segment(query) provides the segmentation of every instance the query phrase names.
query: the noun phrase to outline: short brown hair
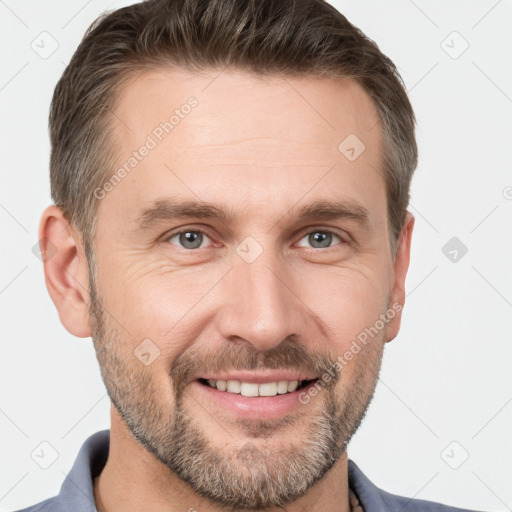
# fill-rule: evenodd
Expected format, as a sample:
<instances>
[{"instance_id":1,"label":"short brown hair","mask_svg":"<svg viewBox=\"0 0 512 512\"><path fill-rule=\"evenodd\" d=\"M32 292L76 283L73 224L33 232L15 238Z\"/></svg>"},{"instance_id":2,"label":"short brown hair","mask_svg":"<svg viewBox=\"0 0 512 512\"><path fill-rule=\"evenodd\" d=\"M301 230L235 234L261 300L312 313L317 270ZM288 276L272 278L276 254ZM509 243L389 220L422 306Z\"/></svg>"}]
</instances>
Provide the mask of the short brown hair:
<instances>
[{"instance_id":1,"label":"short brown hair","mask_svg":"<svg viewBox=\"0 0 512 512\"><path fill-rule=\"evenodd\" d=\"M321 0L149 0L103 14L89 27L55 89L50 114L51 161L50 172L52 199L82 236L87 255L92 250L98 202L93 192L115 169L114 155L109 137L114 105L121 83L143 70L175 65L188 70L220 70L227 66L261 74L290 76L311 75L354 78L371 97L379 114L383 138L383 169L379 170L385 178L392 254L396 252L396 245L406 214L411 179L417 164L417 148L415 138L415 117L401 78L393 62L379 50L378 46L328 3Z\"/></svg>"}]
</instances>

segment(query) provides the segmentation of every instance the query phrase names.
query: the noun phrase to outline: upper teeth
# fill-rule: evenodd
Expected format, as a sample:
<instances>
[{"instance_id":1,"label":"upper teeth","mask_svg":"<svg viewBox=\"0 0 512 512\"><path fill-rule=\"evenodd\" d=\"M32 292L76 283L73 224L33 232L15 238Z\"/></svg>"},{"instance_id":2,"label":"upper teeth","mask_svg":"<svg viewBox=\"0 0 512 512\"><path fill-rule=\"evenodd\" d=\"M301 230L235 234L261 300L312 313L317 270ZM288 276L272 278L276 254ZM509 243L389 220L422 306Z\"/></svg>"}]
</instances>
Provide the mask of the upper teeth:
<instances>
[{"instance_id":1,"label":"upper teeth","mask_svg":"<svg viewBox=\"0 0 512 512\"><path fill-rule=\"evenodd\" d=\"M274 396L277 394L284 394L288 392L292 392L296 390L299 384L299 380L289 381L281 381L264 383L260 384L256 383L241 382L237 380L214 380L210 379L207 381L210 386L215 387L219 390L242 395L247 397L264 396Z\"/></svg>"}]
</instances>

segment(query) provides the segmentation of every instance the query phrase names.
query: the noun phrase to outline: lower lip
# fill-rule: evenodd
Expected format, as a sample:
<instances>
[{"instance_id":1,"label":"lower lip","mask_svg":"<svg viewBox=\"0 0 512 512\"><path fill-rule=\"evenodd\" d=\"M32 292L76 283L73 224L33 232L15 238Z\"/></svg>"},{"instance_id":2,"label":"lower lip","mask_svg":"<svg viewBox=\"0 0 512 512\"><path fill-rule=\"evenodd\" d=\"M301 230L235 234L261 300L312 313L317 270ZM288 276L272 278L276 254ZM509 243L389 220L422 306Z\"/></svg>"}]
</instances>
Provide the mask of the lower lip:
<instances>
[{"instance_id":1,"label":"lower lip","mask_svg":"<svg viewBox=\"0 0 512 512\"><path fill-rule=\"evenodd\" d=\"M208 385L204 385L198 381L194 381L191 385L196 387L200 393L205 393L208 399L213 401L225 410L233 411L240 418L252 420L258 419L262 420L275 419L286 415L305 405L299 401L299 395L305 392L307 393L309 388L314 385L315 381L310 382L309 384L295 391L284 394L267 397L246 397L242 395L219 390Z\"/></svg>"}]
</instances>

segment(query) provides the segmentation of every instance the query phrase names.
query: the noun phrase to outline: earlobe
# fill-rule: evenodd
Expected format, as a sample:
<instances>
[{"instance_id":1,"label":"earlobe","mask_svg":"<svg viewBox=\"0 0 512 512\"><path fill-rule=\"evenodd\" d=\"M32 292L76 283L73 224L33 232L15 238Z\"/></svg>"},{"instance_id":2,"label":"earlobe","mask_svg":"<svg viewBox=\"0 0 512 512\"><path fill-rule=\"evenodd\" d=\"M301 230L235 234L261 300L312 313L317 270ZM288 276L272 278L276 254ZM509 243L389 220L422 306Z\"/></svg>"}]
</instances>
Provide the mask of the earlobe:
<instances>
[{"instance_id":1,"label":"earlobe","mask_svg":"<svg viewBox=\"0 0 512 512\"><path fill-rule=\"evenodd\" d=\"M407 212L399 239L397 243L397 249L395 261L393 264L393 278L389 304L389 308L395 313L389 322L386 333L386 342L392 341L398 334L400 327L402 311L405 301L405 282L410 260L410 252L412 235L415 219L411 212Z\"/></svg>"},{"instance_id":2,"label":"earlobe","mask_svg":"<svg viewBox=\"0 0 512 512\"><path fill-rule=\"evenodd\" d=\"M78 337L91 337L88 308L89 300L89 280L87 264L81 241L75 229L70 224L64 215L61 209L54 205L50 205L44 211L41 218L39 228L39 242L44 268L45 280L48 291L57 309L61 322L70 333Z\"/></svg>"}]
</instances>

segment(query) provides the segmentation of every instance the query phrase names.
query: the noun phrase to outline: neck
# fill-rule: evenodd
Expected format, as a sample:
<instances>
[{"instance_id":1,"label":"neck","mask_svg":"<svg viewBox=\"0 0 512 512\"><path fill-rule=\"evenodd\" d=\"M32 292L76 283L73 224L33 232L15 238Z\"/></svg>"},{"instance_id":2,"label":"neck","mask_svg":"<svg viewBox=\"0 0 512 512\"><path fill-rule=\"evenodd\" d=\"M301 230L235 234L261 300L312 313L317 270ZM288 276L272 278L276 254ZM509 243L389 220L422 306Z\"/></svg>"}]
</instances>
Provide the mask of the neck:
<instances>
[{"instance_id":1,"label":"neck","mask_svg":"<svg viewBox=\"0 0 512 512\"><path fill-rule=\"evenodd\" d=\"M131 435L126 426L114 409L111 415L110 445L107 463L101 473L94 481L94 498L98 512L134 512L142 510L150 510L154 512L196 511L205 512L225 512L225 508L210 502L197 493L171 470L150 453ZM333 512L350 512L348 481L348 464L346 451L327 474L310 489L307 494L293 502L286 505L286 512L312 511ZM283 507L265 509L269 512L283 511Z\"/></svg>"}]
</instances>

